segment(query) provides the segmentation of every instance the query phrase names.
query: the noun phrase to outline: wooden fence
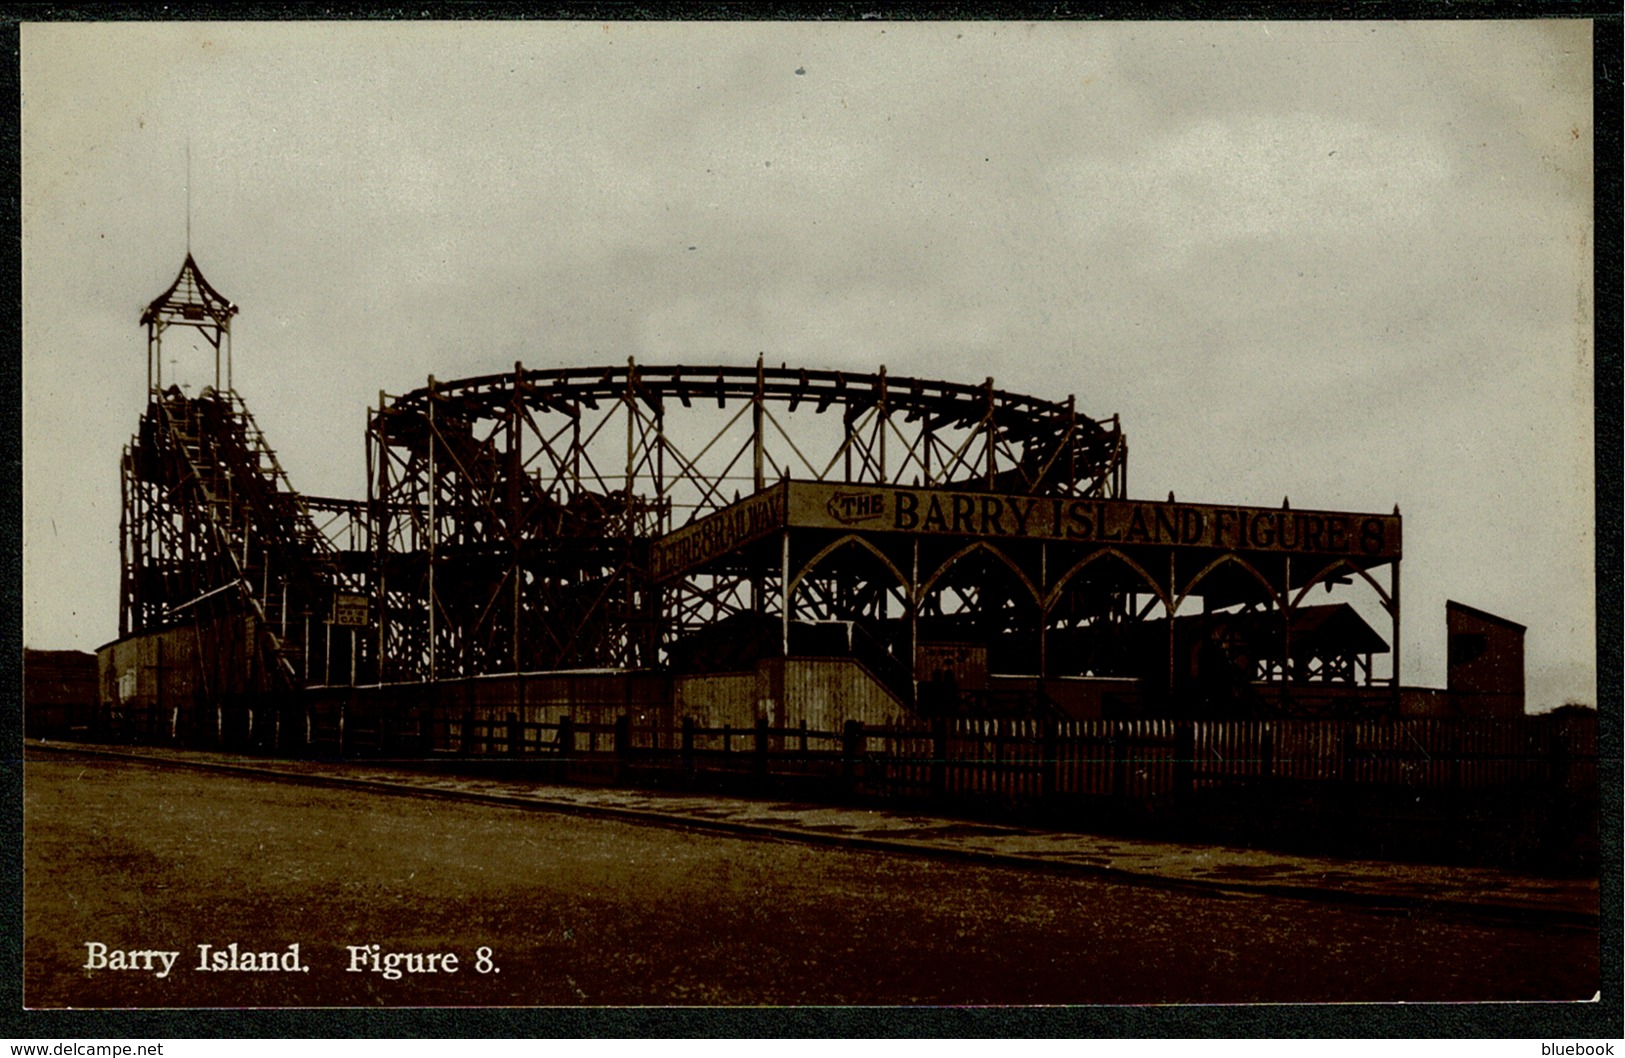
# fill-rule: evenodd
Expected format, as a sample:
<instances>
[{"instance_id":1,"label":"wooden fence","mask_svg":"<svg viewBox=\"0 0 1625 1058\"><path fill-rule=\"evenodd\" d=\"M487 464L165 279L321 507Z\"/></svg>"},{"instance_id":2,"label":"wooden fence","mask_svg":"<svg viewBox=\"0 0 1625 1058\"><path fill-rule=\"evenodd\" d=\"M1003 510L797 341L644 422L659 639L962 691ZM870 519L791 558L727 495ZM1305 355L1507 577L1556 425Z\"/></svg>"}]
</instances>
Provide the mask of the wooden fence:
<instances>
[{"instance_id":1,"label":"wooden fence","mask_svg":"<svg viewBox=\"0 0 1625 1058\"><path fill-rule=\"evenodd\" d=\"M1461 790L1537 787L1586 794L1597 790L1597 738L1594 717L1535 717L1369 721L1303 720L1235 721L942 719L928 725L884 726L849 723L839 731L791 727L701 727L688 717L679 724L637 723L629 715L600 720L521 721L518 715L436 708L395 720L362 711L347 717L341 704L311 721L311 750L319 754L571 760L574 767L609 776L652 770L841 778L852 791L890 797L1033 803L1051 798L1105 798L1154 803L1240 786L1268 784Z\"/></svg>"},{"instance_id":2,"label":"wooden fence","mask_svg":"<svg viewBox=\"0 0 1625 1058\"><path fill-rule=\"evenodd\" d=\"M669 712L589 708L525 712L476 702L447 703L367 694L362 688L195 713L127 713L116 735L140 741L179 742L334 759L350 757L444 763L546 782L605 783L764 793L814 800L860 798L945 811L1204 836L1216 840L1269 841L1339 855L1440 857L1478 863L1594 865L1599 859L1599 766L1596 714L1471 719L1202 721L1144 720L946 719L902 725L847 723L837 731L798 726L702 726L691 717L672 723Z\"/></svg>"},{"instance_id":3,"label":"wooden fence","mask_svg":"<svg viewBox=\"0 0 1625 1058\"><path fill-rule=\"evenodd\" d=\"M1597 748L1595 719L1522 717L1444 720L1350 721L1304 720L1192 722L1168 720L1043 722L1036 720L963 720L923 730L870 730L864 733L866 760L879 771L885 792L903 794L925 790L950 797L1029 801L1060 795L1155 801L1238 784L1306 783L1464 790L1537 786L1583 793L1597 789Z\"/></svg>"},{"instance_id":4,"label":"wooden fence","mask_svg":"<svg viewBox=\"0 0 1625 1058\"><path fill-rule=\"evenodd\" d=\"M331 757L456 758L570 761L561 777L615 779L640 771L819 777L842 782L846 791L887 797L1013 803L1082 798L1157 804L1212 792L1267 785L1336 789L1501 790L1537 788L1595 799L1598 779L1597 727L1595 715L1354 721L1281 719L1262 721L959 719L886 726L850 722L838 731L768 725L701 727L691 717L674 724L644 712L645 721L600 710L546 722L520 720L520 712L434 704L410 708L385 708L363 696L336 694L291 711L218 709L177 728L174 712L123 716L123 734L141 741L208 742Z\"/></svg>"}]
</instances>

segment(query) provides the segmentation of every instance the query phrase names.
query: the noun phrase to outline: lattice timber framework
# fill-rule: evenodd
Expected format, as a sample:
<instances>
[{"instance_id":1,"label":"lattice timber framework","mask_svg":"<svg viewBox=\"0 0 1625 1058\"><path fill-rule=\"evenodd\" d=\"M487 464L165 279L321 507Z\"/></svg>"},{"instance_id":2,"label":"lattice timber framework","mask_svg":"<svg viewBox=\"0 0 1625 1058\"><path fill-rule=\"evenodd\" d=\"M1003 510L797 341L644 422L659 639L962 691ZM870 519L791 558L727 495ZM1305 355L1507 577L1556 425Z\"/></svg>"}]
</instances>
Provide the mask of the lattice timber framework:
<instances>
[{"instance_id":1,"label":"lattice timber framework","mask_svg":"<svg viewBox=\"0 0 1625 1058\"><path fill-rule=\"evenodd\" d=\"M259 669L254 681L269 687L299 687L310 680L308 644L312 614L319 619L331 610L335 592L360 591L367 578L323 530L333 512L350 506L334 501L308 501L292 489L275 455L237 394L206 389L195 398L174 389L153 396L123 460L124 504L123 536L124 564L121 634L188 623L196 625L229 614L247 614L255 622L246 663ZM325 667L328 658L317 646L316 665Z\"/></svg>"},{"instance_id":2,"label":"lattice timber framework","mask_svg":"<svg viewBox=\"0 0 1625 1058\"><path fill-rule=\"evenodd\" d=\"M1078 677L1131 682L1136 698L1257 711L1255 683L1308 684L1323 706L1341 691L1394 683L1372 666L1390 648L1346 601L1309 605L1309 589L1360 585L1398 631L1399 516L1127 500L1126 445L1118 422L1079 415L1072 399L1060 402L1007 393L992 385L768 367L643 366L629 361L624 368L533 370L439 383L381 402L368 423L374 627L385 682L580 668L746 671L766 657L841 655L855 659L909 708L959 708L1005 675L1029 678L1026 713L1043 707L1044 681Z\"/></svg>"},{"instance_id":3,"label":"lattice timber framework","mask_svg":"<svg viewBox=\"0 0 1625 1058\"><path fill-rule=\"evenodd\" d=\"M784 368L649 366L629 362L624 368L531 370L430 385L392 400L384 398L368 425L379 647L387 679L413 679L583 666L654 667L688 635L734 614L771 612L781 571L739 557L716 562L667 591L650 580L650 546L664 536L790 479L858 485L900 484L1107 498L1122 492L1126 450L1116 422L1096 422L1063 403L1010 394L993 386Z\"/></svg>"},{"instance_id":4,"label":"lattice timber framework","mask_svg":"<svg viewBox=\"0 0 1625 1058\"><path fill-rule=\"evenodd\" d=\"M363 593L369 581L361 539L364 504L304 497L294 490L276 455L240 397L230 389L230 323L237 310L208 284L189 254L175 283L141 315L147 331L149 402L122 460L121 577L120 638L151 632L170 632L151 667L161 683L166 665L182 670L168 676L203 701L226 695L297 688L326 679L333 666L326 625L337 597ZM164 339L176 327L189 328L213 354L215 382L191 396L177 384L163 385ZM225 386L221 385L221 352L225 352Z\"/></svg>"},{"instance_id":5,"label":"lattice timber framework","mask_svg":"<svg viewBox=\"0 0 1625 1058\"><path fill-rule=\"evenodd\" d=\"M1025 716L1052 710L1069 695L1115 696L1136 708L1235 714L1338 710L1339 694L1367 703L1398 696L1400 516L1133 500L1126 496L1126 445L1117 419L1091 419L1066 400L1023 396L983 384L769 366L626 366L514 370L381 396L366 420L368 494L364 502L300 497L230 383L230 305L208 286L189 257L176 284L148 309L150 403L125 461L123 636L178 628L246 618L244 657L210 665L253 669L252 689L440 681L476 676L587 669L743 674L773 658L840 657L863 668L902 710L994 712L1001 693ZM198 327L215 353L215 383L189 397L154 371L166 328ZM1358 610L1390 617L1394 635L1385 643ZM1311 606L1315 586L1339 595Z\"/></svg>"}]
</instances>

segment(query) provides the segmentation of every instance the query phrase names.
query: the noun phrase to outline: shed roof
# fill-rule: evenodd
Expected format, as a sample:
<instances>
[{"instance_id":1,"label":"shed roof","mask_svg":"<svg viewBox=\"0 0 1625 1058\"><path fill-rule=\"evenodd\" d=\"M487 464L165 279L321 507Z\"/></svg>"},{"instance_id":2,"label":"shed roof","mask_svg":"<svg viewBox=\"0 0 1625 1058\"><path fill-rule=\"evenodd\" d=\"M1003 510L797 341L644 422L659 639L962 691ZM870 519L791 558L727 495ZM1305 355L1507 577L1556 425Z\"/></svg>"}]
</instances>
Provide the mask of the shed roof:
<instances>
[{"instance_id":1,"label":"shed roof","mask_svg":"<svg viewBox=\"0 0 1625 1058\"><path fill-rule=\"evenodd\" d=\"M1527 631L1526 626L1502 617L1453 600L1447 600L1446 604L1447 616L1452 612L1460 613L1506 627L1522 633Z\"/></svg>"}]
</instances>

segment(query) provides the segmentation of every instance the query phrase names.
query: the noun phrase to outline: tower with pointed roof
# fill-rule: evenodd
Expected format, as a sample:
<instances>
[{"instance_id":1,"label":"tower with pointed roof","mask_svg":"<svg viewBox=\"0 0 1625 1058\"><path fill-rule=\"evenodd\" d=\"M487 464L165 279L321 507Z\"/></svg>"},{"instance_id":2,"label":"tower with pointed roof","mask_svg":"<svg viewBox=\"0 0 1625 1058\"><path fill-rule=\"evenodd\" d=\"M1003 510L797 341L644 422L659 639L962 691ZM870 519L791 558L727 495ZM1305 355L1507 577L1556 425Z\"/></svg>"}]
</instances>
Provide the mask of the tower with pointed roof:
<instances>
[{"instance_id":1,"label":"tower with pointed roof","mask_svg":"<svg viewBox=\"0 0 1625 1058\"><path fill-rule=\"evenodd\" d=\"M162 347L166 333L170 328L180 326L196 329L212 348L214 355L214 390L222 391L222 350L224 354L224 391L231 390L231 356L230 327L238 308L219 293L203 276L192 255L188 252L180 272L166 291L148 305L140 318L147 331L147 383L149 392L160 392L163 387Z\"/></svg>"}]
</instances>

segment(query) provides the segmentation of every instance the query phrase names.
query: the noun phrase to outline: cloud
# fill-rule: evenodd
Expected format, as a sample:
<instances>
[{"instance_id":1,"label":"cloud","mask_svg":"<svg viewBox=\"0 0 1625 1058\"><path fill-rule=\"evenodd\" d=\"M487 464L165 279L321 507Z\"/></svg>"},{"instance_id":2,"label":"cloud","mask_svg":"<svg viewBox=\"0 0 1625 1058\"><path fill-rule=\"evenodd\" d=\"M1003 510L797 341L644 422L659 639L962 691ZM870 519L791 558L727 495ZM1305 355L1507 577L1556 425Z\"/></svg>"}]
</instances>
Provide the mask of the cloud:
<instances>
[{"instance_id":1,"label":"cloud","mask_svg":"<svg viewBox=\"0 0 1625 1058\"><path fill-rule=\"evenodd\" d=\"M1124 415L1134 493L1230 501L1405 509L1417 559L1406 564L1407 656L1426 680L1443 632L1430 626L1446 595L1470 584L1480 604L1537 627L1588 628L1589 568L1571 560L1587 536L1588 486L1559 470L1589 457L1590 32L1579 23L1247 23L999 24L95 24L24 28L25 585L31 646L109 638L117 600L117 451L140 413L143 343L135 317L175 274L185 245L185 143L193 142L192 245L211 281L237 302L237 381L298 487L317 494L362 496L364 406L425 382L527 366L662 361L778 362L980 381ZM1588 651L1584 636L1531 634L1531 672Z\"/></svg>"},{"instance_id":2,"label":"cloud","mask_svg":"<svg viewBox=\"0 0 1625 1058\"><path fill-rule=\"evenodd\" d=\"M1295 113L1201 119L1155 139L1128 157L1075 156L1059 166L1052 180L1075 206L1068 216L1083 243L1110 239L1125 229L1144 239L1141 269L1169 268L1217 244L1259 239L1263 253L1275 239L1305 242L1388 237L1423 226L1452 177L1450 160L1424 137L1402 130L1384 130L1356 122Z\"/></svg>"}]
</instances>

